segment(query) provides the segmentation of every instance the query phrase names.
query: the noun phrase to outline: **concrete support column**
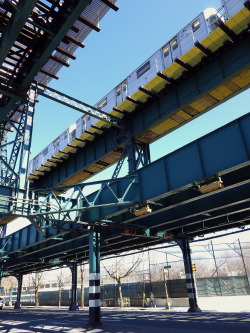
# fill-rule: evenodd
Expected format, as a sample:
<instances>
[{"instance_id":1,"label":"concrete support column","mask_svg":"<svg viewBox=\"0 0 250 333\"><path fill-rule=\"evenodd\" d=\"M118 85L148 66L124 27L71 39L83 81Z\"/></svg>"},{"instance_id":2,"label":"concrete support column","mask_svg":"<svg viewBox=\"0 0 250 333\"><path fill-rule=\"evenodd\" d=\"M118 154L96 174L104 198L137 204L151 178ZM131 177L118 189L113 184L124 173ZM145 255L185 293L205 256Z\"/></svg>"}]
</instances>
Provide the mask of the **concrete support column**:
<instances>
[{"instance_id":1,"label":"concrete support column","mask_svg":"<svg viewBox=\"0 0 250 333\"><path fill-rule=\"evenodd\" d=\"M79 309L79 307L77 301L77 262L73 262L71 266L70 267L72 275L72 279L71 296L71 303L69 309L69 311L75 311Z\"/></svg>"},{"instance_id":2,"label":"concrete support column","mask_svg":"<svg viewBox=\"0 0 250 333\"><path fill-rule=\"evenodd\" d=\"M91 229L89 236L89 323L91 327L96 327L101 325L101 315L100 308L101 304L100 295L100 233Z\"/></svg>"},{"instance_id":3,"label":"concrete support column","mask_svg":"<svg viewBox=\"0 0 250 333\"><path fill-rule=\"evenodd\" d=\"M183 255L184 263L186 278L186 282L188 295L189 303L190 309L189 307L188 312L202 312L200 308L198 306L197 297L194 278L192 270L192 265L190 249L189 242L188 238L185 238L181 239L175 240L180 247L182 251Z\"/></svg>"},{"instance_id":4,"label":"concrete support column","mask_svg":"<svg viewBox=\"0 0 250 333\"><path fill-rule=\"evenodd\" d=\"M18 282L17 295L17 299L14 306L14 309L21 309L21 294L22 288L23 276L22 274L18 274L20 275L16 276Z\"/></svg>"}]
</instances>

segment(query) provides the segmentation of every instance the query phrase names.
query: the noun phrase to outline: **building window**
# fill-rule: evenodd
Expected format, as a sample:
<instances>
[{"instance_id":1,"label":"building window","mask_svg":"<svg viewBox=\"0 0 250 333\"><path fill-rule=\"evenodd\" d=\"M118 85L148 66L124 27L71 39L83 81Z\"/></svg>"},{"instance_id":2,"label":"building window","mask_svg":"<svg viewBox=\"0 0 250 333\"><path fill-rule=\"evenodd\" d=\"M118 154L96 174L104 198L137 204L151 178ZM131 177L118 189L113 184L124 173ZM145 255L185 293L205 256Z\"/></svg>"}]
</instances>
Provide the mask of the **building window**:
<instances>
[{"instance_id":1,"label":"building window","mask_svg":"<svg viewBox=\"0 0 250 333\"><path fill-rule=\"evenodd\" d=\"M137 79L139 78L144 74L150 69L150 61L148 61L140 67L137 71Z\"/></svg>"}]
</instances>

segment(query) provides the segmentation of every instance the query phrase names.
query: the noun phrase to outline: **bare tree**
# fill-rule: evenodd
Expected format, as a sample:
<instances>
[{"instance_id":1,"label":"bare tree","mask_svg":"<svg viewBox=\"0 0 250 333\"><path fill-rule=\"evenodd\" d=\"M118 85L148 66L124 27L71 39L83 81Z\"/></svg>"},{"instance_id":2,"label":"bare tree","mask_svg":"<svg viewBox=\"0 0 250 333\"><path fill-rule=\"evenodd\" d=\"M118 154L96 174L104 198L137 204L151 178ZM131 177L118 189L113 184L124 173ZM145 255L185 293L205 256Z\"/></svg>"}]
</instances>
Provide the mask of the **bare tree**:
<instances>
[{"instance_id":1,"label":"bare tree","mask_svg":"<svg viewBox=\"0 0 250 333\"><path fill-rule=\"evenodd\" d=\"M42 281L43 277L43 273L41 272L35 272L35 273L31 275L31 279L33 287L34 287L35 299L35 306L37 307L39 306L38 291Z\"/></svg>"},{"instance_id":2,"label":"bare tree","mask_svg":"<svg viewBox=\"0 0 250 333\"><path fill-rule=\"evenodd\" d=\"M61 268L56 272L58 272L56 278L57 276L58 290L58 305L59 309L61 307L62 295L62 288L64 287L65 283L65 276L62 268Z\"/></svg>"},{"instance_id":3,"label":"bare tree","mask_svg":"<svg viewBox=\"0 0 250 333\"><path fill-rule=\"evenodd\" d=\"M12 297L13 289L18 285L16 277L12 276L5 278L2 279L2 285L3 285L9 288L7 289L9 290L5 290L8 291L9 297L9 306L12 306Z\"/></svg>"},{"instance_id":4,"label":"bare tree","mask_svg":"<svg viewBox=\"0 0 250 333\"><path fill-rule=\"evenodd\" d=\"M131 264L133 265L129 267L125 267L124 263L124 259L122 256L120 259L116 261L116 264L114 269L113 267L110 269L106 268L104 264L102 263L108 275L116 281L118 285L118 289L120 304L121 309L123 306L123 300L121 284L122 280L123 279L128 276L140 265L141 261L141 259L140 258L136 258L138 259Z\"/></svg>"}]
</instances>

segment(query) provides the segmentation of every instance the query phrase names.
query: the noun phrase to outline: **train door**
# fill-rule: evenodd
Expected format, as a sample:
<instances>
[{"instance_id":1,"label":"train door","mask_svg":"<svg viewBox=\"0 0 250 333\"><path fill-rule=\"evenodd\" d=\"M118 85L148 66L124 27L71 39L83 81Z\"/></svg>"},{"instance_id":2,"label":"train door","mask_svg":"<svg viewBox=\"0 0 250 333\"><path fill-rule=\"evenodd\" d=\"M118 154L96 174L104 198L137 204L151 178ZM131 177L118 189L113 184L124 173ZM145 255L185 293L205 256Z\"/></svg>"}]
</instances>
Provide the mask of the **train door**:
<instances>
[{"instance_id":1,"label":"train door","mask_svg":"<svg viewBox=\"0 0 250 333\"><path fill-rule=\"evenodd\" d=\"M165 45L162 49L163 60L164 66L165 68L169 66L172 62L172 57L170 49L170 45L169 43Z\"/></svg>"},{"instance_id":2,"label":"train door","mask_svg":"<svg viewBox=\"0 0 250 333\"><path fill-rule=\"evenodd\" d=\"M170 48L172 57L172 61L174 61L176 58L181 56L182 55L181 50L181 48L178 36L174 37L170 42Z\"/></svg>"},{"instance_id":3,"label":"train door","mask_svg":"<svg viewBox=\"0 0 250 333\"><path fill-rule=\"evenodd\" d=\"M127 84L127 80L124 81L116 87L116 106L120 105L126 98L126 97L128 94Z\"/></svg>"},{"instance_id":4,"label":"train door","mask_svg":"<svg viewBox=\"0 0 250 333\"><path fill-rule=\"evenodd\" d=\"M60 137L59 137L53 141L53 154L57 154L59 152L60 148L59 149L60 141Z\"/></svg>"},{"instance_id":5,"label":"train door","mask_svg":"<svg viewBox=\"0 0 250 333\"><path fill-rule=\"evenodd\" d=\"M197 20L197 29L193 29L191 22L190 24L189 24L178 33L179 40L178 38L180 48L181 50L181 54L184 54L194 46L195 36L197 30L198 30L200 26L200 22L201 21Z\"/></svg>"}]
</instances>

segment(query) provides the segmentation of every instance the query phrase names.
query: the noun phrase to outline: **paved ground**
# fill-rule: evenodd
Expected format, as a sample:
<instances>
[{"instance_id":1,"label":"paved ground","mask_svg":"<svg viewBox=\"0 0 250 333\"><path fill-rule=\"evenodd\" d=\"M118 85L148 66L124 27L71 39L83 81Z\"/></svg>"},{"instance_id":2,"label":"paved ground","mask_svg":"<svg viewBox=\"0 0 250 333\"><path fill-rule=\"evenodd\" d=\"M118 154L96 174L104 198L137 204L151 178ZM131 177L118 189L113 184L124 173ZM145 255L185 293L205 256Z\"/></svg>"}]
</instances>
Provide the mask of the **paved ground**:
<instances>
[{"instance_id":1,"label":"paved ground","mask_svg":"<svg viewBox=\"0 0 250 333\"><path fill-rule=\"evenodd\" d=\"M169 333L235 333L250 333L250 312L238 312L233 313L211 312L205 311L198 314L190 314L186 312L187 308L166 310L162 308L146 309L126 309L122 311L118 309L102 309L102 327L93 329L88 327L88 310L81 310L74 312L70 312L66 309L44 308L24 308L20 310L16 310L6 307L0 313L0 333L51 333L55 332L70 333L81 333L85 332L94 333L160 333L164 332Z\"/></svg>"}]
</instances>

